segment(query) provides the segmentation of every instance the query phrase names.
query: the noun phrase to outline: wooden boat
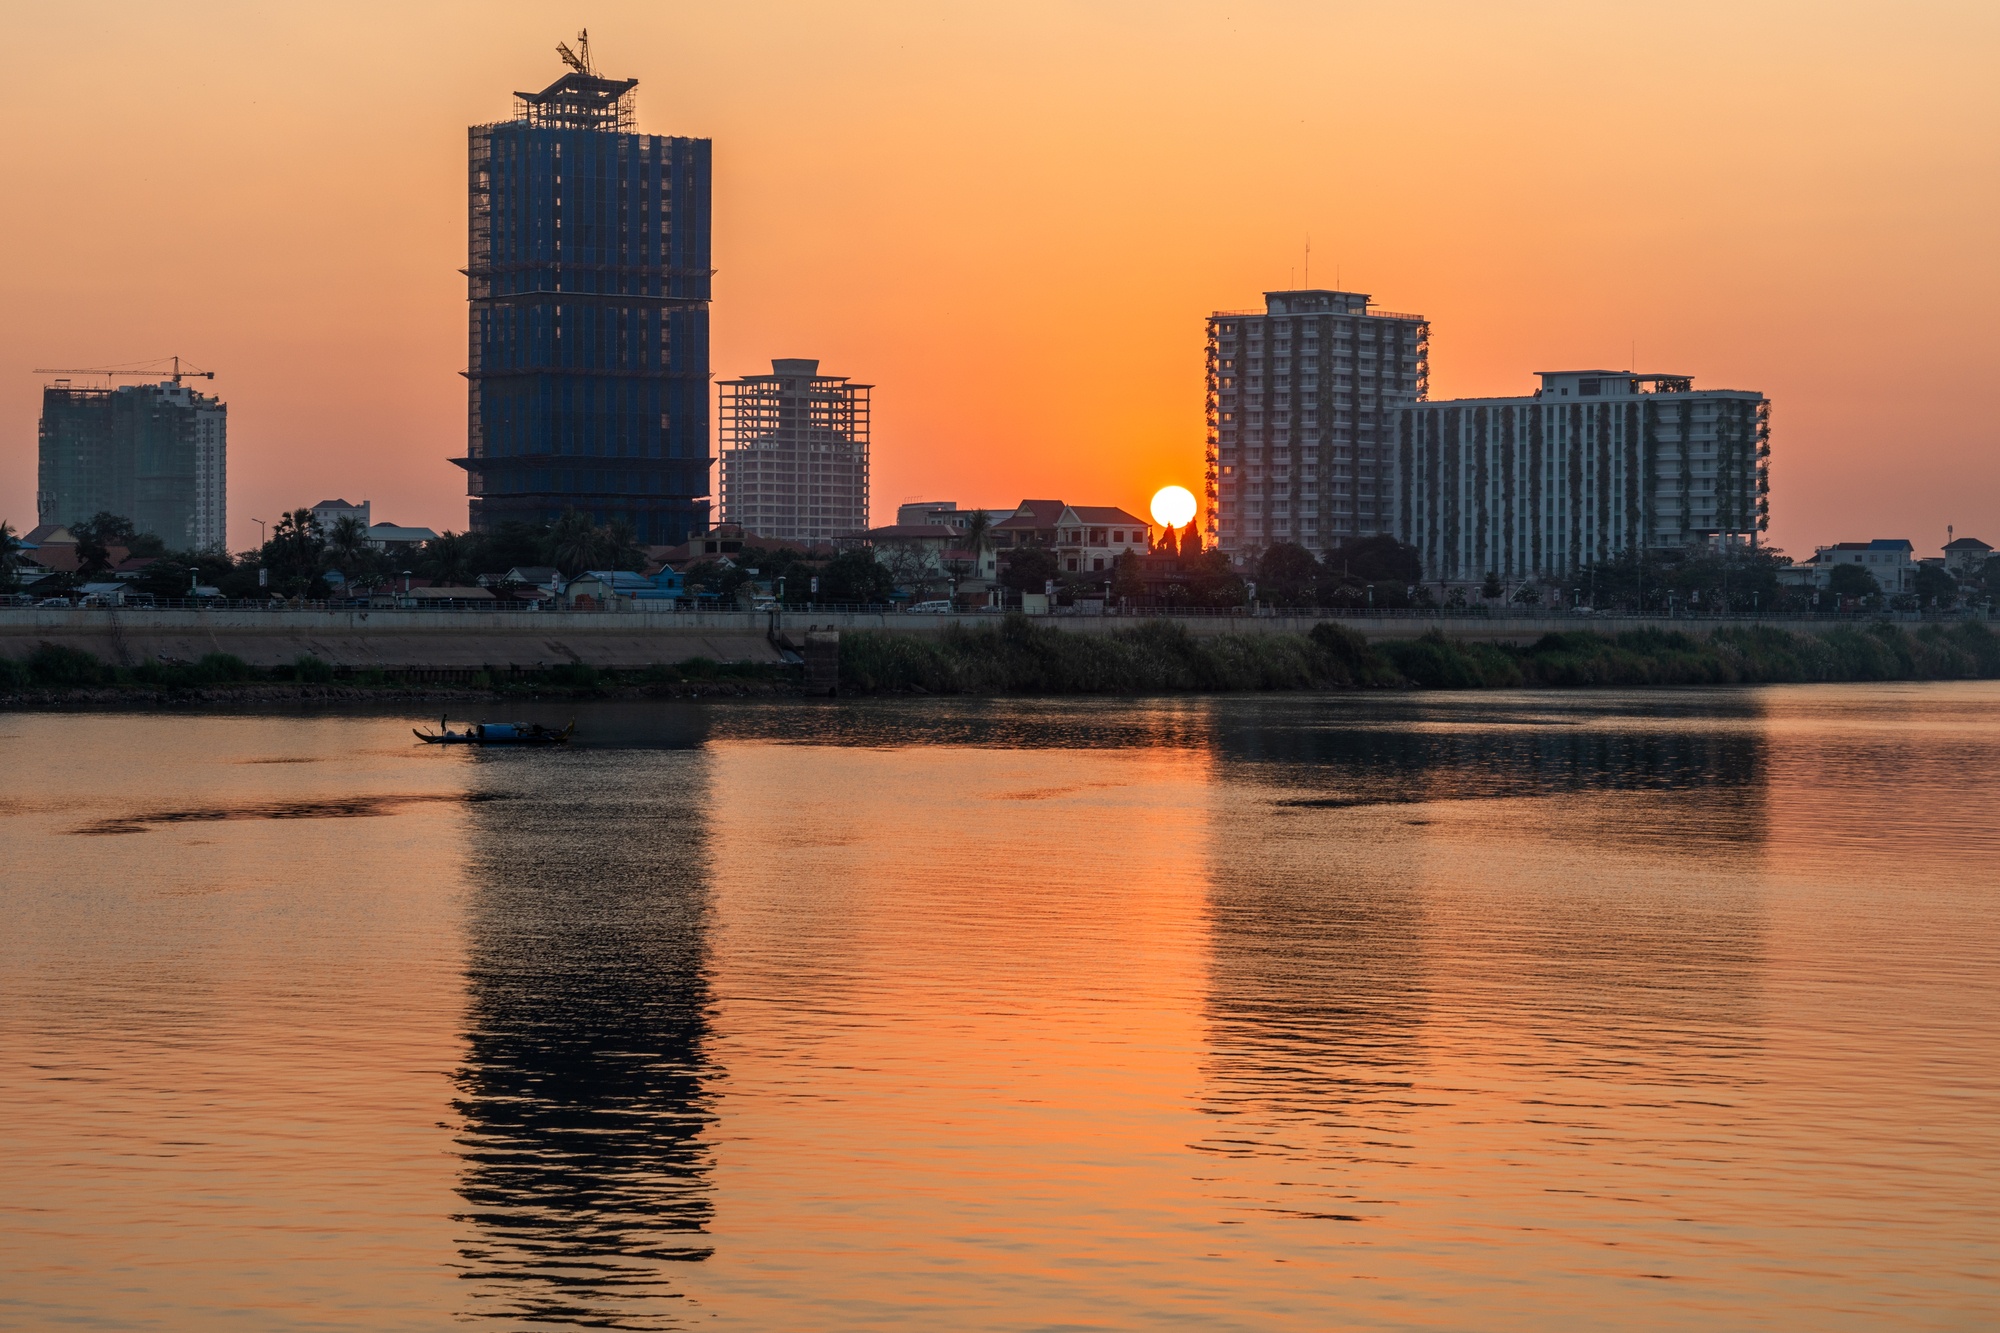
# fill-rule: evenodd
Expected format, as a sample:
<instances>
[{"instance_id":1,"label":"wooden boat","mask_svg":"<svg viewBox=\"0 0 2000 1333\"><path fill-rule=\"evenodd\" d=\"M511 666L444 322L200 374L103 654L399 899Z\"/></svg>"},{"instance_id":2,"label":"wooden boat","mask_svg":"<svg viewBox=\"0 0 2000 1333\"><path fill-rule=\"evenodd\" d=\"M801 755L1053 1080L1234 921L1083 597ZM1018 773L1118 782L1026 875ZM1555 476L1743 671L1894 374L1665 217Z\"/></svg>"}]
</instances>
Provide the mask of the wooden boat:
<instances>
[{"instance_id":1,"label":"wooden boat","mask_svg":"<svg viewBox=\"0 0 2000 1333\"><path fill-rule=\"evenodd\" d=\"M456 732L450 728L446 719L441 718L438 733L413 728L413 734L427 744L514 745L555 745L568 743L574 731L574 720L561 729L550 728L538 723L473 723Z\"/></svg>"}]
</instances>

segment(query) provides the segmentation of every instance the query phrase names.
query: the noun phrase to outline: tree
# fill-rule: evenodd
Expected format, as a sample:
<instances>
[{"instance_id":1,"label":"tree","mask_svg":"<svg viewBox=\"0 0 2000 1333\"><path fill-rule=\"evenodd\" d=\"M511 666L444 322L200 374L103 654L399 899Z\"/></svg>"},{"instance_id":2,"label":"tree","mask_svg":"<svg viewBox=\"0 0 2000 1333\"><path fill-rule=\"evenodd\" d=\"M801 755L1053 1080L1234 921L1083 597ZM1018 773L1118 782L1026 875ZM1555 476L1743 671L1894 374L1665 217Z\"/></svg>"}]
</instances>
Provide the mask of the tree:
<instances>
[{"instance_id":1,"label":"tree","mask_svg":"<svg viewBox=\"0 0 2000 1333\"><path fill-rule=\"evenodd\" d=\"M1164 526L1153 547L1153 553L1157 555L1170 556L1178 556L1179 552L1175 531L1171 526Z\"/></svg>"},{"instance_id":2,"label":"tree","mask_svg":"<svg viewBox=\"0 0 2000 1333\"><path fill-rule=\"evenodd\" d=\"M1230 567L1227 556L1218 550L1199 553L1191 558L1184 554L1183 559L1189 571L1187 599L1191 605L1219 608L1244 605L1247 592L1243 581Z\"/></svg>"},{"instance_id":3,"label":"tree","mask_svg":"<svg viewBox=\"0 0 2000 1333\"><path fill-rule=\"evenodd\" d=\"M1191 518L1180 533L1179 544L1181 556L1190 558L1201 555L1203 550L1202 539L1196 527L1196 520Z\"/></svg>"},{"instance_id":4,"label":"tree","mask_svg":"<svg viewBox=\"0 0 2000 1333\"><path fill-rule=\"evenodd\" d=\"M89 520L69 526L77 541L78 577L86 582L104 578L119 560L113 558L112 547L122 547L128 557L137 535L132 520L108 511L100 511Z\"/></svg>"},{"instance_id":5,"label":"tree","mask_svg":"<svg viewBox=\"0 0 2000 1333\"><path fill-rule=\"evenodd\" d=\"M1834 564L1828 575L1827 591L1838 603L1850 599L1867 604L1880 597L1881 586L1871 571L1858 564L1842 562Z\"/></svg>"},{"instance_id":6,"label":"tree","mask_svg":"<svg viewBox=\"0 0 2000 1333\"><path fill-rule=\"evenodd\" d=\"M971 576L976 579L982 578L985 566L984 555L990 542L991 516L982 508L973 510L967 522L965 540L973 558Z\"/></svg>"},{"instance_id":7,"label":"tree","mask_svg":"<svg viewBox=\"0 0 2000 1333\"><path fill-rule=\"evenodd\" d=\"M548 541L551 562L567 578L576 578L591 568L600 567L599 558L603 553L603 541L598 528L589 515L573 508L565 509L550 530Z\"/></svg>"},{"instance_id":8,"label":"tree","mask_svg":"<svg viewBox=\"0 0 2000 1333\"><path fill-rule=\"evenodd\" d=\"M22 544L10 523L0 520L0 592L13 592L19 587L18 554Z\"/></svg>"},{"instance_id":9,"label":"tree","mask_svg":"<svg viewBox=\"0 0 2000 1333\"><path fill-rule=\"evenodd\" d=\"M373 552L368 543L368 527L357 518L349 514L337 519L330 530L324 533L325 546L324 553L332 568L339 570L345 580L352 584L370 563Z\"/></svg>"},{"instance_id":10,"label":"tree","mask_svg":"<svg viewBox=\"0 0 2000 1333\"><path fill-rule=\"evenodd\" d=\"M601 529L602 553L609 569L636 571L647 561L645 549L638 541L636 530L627 519L615 518Z\"/></svg>"},{"instance_id":11,"label":"tree","mask_svg":"<svg viewBox=\"0 0 2000 1333\"><path fill-rule=\"evenodd\" d=\"M1326 564L1329 569L1337 568L1344 574L1366 583L1416 584L1422 582L1421 562L1416 547L1397 541L1393 536L1382 534L1344 543L1328 556Z\"/></svg>"},{"instance_id":12,"label":"tree","mask_svg":"<svg viewBox=\"0 0 2000 1333\"><path fill-rule=\"evenodd\" d=\"M1049 581L1059 578L1060 570L1056 555L1045 547L1032 546L1009 551L1000 569L1000 582L1009 589L1025 593L1044 593Z\"/></svg>"},{"instance_id":13,"label":"tree","mask_svg":"<svg viewBox=\"0 0 2000 1333\"><path fill-rule=\"evenodd\" d=\"M821 575L820 602L837 604L875 605L887 602L893 589L890 573L876 562L871 551L864 549L844 551L829 561Z\"/></svg>"},{"instance_id":14,"label":"tree","mask_svg":"<svg viewBox=\"0 0 2000 1333\"><path fill-rule=\"evenodd\" d=\"M301 508L283 514L273 529L260 554L262 567L270 571L270 590L286 596L324 595L325 585L319 576L324 566L325 542L310 510Z\"/></svg>"},{"instance_id":15,"label":"tree","mask_svg":"<svg viewBox=\"0 0 2000 1333\"><path fill-rule=\"evenodd\" d=\"M1956 601L1958 590L1957 581L1945 570L1939 566L1926 564L1920 565L1915 575L1915 592L1919 607L1947 608Z\"/></svg>"},{"instance_id":16,"label":"tree","mask_svg":"<svg viewBox=\"0 0 2000 1333\"><path fill-rule=\"evenodd\" d=\"M550 534L548 525L509 521L484 532L462 534L472 544L473 574L504 575L509 569L528 568L549 564L548 550Z\"/></svg>"},{"instance_id":17,"label":"tree","mask_svg":"<svg viewBox=\"0 0 2000 1333\"><path fill-rule=\"evenodd\" d=\"M425 543L420 558L419 567L426 577L441 585L464 586L471 584L478 576L475 543L470 534L447 531L437 538ZM343 524L352 520L342 519Z\"/></svg>"},{"instance_id":18,"label":"tree","mask_svg":"<svg viewBox=\"0 0 2000 1333\"><path fill-rule=\"evenodd\" d=\"M1135 551L1127 550L1120 553L1113 561L1111 587L1113 595L1128 600L1144 597L1146 590L1141 559Z\"/></svg>"},{"instance_id":19,"label":"tree","mask_svg":"<svg viewBox=\"0 0 2000 1333\"><path fill-rule=\"evenodd\" d=\"M1260 599L1285 607L1308 606L1313 603L1322 567L1310 551L1295 542L1277 542L1266 548L1259 558L1256 568L1257 591Z\"/></svg>"},{"instance_id":20,"label":"tree","mask_svg":"<svg viewBox=\"0 0 2000 1333\"><path fill-rule=\"evenodd\" d=\"M1490 602L1497 600L1504 596L1505 590L1501 580L1497 572L1489 570L1485 574L1480 587L1480 595L1483 600Z\"/></svg>"}]
</instances>

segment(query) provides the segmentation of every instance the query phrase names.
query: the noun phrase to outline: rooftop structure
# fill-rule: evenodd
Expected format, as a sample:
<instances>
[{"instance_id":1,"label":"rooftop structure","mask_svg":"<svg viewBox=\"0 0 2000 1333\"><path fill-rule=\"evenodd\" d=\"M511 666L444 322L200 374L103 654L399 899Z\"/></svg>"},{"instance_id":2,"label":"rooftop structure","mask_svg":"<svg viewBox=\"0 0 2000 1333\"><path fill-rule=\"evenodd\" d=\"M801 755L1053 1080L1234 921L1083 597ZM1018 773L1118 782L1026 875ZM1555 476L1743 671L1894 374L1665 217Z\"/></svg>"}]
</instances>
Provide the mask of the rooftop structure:
<instances>
[{"instance_id":1,"label":"rooftop structure","mask_svg":"<svg viewBox=\"0 0 2000 1333\"><path fill-rule=\"evenodd\" d=\"M643 544L672 544L709 525L708 303L710 296L711 145L707 140L632 133L635 81L600 77L587 54L563 49L571 71L538 93L518 93L516 120L472 127L469 133L469 410L467 455L454 461L467 470L471 527L485 532L508 520L548 523L573 508L601 523L625 520Z\"/></svg>"},{"instance_id":2,"label":"rooftop structure","mask_svg":"<svg viewBox=\"0 0 2000 1333\"><path fill-rule=\"evenodd\" d=\"M870 387L844 377L820 375L817 359L775 359L771 374L724 381L720 387L721 485L723 520L759 537L804 542L826 540L867 527L869 508Z\"/></svg>"},{"instance_id":3,"label":"rooftop structure","mask_svg":"<svg viewBox=\"0 0 2000 1333\"><path fill-rule=\"evenodd\" d=\"M1208 540L1241 565L1275 542L1295 542L1323 557L1346 542L1392 528L1390 442L1396 411L1428 395L1428 323L1423 317L1373 310L1368 294L1311 289L1267 292L1263 312L1217 312L1208 319Z\"/></svg>"}]
</instances>

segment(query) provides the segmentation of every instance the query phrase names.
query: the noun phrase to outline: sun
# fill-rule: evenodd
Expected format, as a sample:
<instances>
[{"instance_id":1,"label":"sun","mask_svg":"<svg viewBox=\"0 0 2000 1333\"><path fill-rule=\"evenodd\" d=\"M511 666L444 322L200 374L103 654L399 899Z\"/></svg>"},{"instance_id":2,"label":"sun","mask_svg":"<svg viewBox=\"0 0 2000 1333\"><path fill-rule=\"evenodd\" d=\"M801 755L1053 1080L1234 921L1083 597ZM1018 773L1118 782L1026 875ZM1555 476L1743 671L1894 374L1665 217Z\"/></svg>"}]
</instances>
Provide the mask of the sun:
<instances>
[{"instance_id":1,"label":"sun","mask_svg":"<svg viewBox=\"0 0 2000 1333\"><path fill-rule=\"evenodd\" d=\"M1182 528L1195 517L1197 506L1195 496L1186 488L1178 485L1169 485L1156 492L1151 501L1151 515L1155 522L1165 527Z\"/></svg>"}]
</instances>

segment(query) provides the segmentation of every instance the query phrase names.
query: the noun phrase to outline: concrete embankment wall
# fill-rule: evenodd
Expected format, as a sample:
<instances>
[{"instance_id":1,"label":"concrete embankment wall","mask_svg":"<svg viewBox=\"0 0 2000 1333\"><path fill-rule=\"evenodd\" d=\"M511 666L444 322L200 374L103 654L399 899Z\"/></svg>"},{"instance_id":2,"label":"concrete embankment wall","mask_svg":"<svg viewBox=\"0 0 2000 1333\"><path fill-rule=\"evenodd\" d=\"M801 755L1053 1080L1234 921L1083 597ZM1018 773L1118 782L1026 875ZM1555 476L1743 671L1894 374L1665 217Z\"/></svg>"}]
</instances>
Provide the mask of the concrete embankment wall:
<instances>
[{"instance_id":1,"label":"concrete embankment wall","mask_svg":"<svg viewBox=\"0 0 2000 1333\"><path fill-rule=\"evenodd\" d=\"M601 667L637 667L678 663L698 657L731 662L780 660L769 633L777 628L797 643L808 627L935 634L948 624L993 625L994 614L920 615L893 613L694 611L545 612L150 610L95 608L0 608L0 655L23 658L43 642L81 649L117 665L133 665L146 658L192 662L209 653L229 653L258 668L285 664L309 654L341 668L399 670L530 669L578 662ZM1646 627L1668 627L1701 634L1721 626L1761 626L1820 633L1853 620L1791 619L1673 620L1582 616L1341 617L1338 622L1372 639L1412 638L1434 629L1456 639L1526 644L1553 630L1589 629L1605 634ZM1319 619L1308 616L1187 616L1175 618L1193 634L1307 632ZM1041 622L1070 633L1111 633L1140 623L1133 617L1054 616Z\"/></svg>"}]
</instances>

